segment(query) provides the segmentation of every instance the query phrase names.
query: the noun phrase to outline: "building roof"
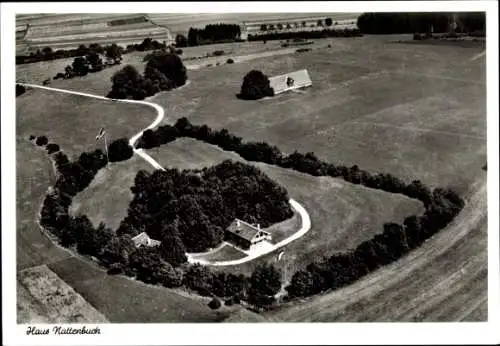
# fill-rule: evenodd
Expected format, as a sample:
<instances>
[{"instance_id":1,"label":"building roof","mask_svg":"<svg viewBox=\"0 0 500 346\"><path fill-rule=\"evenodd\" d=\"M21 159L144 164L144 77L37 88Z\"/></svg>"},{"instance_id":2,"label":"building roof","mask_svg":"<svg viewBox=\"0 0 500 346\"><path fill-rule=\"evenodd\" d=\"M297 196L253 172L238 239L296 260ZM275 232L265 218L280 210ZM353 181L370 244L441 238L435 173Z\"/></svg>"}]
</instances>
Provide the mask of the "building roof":
<instances>
[{"instance_id":1,"label":"building roof","mask_svg":"<svg viewBox=\"0 0 500 346\"><path fill-rule=\"evenodd\" d=\"M227 231L232 233L243 239L250 241L260 232L268 233L257 227L238 219L236 219L228 226Z\"/></svg>"},{"instance_id":2,"label":"building roof","mask_svg":"<svg viewBox=\"0 0 500 346\"><path fill-rule=\"evenodd\" d=\"M274 90L274 94L279 94L284 92L290 90L307 87L313 85L307 70L303 69L285 74L271 77L269 79L270 85ZM290 77L293 81L293 84L287 83Z\"/></svg>"},{"instance_id":3,"label":"building roof","mask_svg":"<svg viewBox=\"0 0 500 346\"><path fill-rule=\"evenodd\" d=\"M157 240L151 239L146 232L143 232L133 237L132 240L135 244L149 244L152 246L156 246L160 244L161 242Z\"/></svg>"}]
</instances>

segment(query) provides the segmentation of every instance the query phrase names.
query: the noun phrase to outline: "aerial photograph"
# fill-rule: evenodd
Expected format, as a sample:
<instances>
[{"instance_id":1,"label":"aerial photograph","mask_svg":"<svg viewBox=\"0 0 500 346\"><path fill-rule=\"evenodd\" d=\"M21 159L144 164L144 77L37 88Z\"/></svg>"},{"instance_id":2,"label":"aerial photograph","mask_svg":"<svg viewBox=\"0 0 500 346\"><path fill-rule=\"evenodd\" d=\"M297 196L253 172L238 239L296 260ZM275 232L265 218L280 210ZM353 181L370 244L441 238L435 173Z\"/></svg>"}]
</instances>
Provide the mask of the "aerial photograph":
<instances>
[{"instance_id":1,"label":"aerial photograph","mask_svg":"<svg viewBox=\"0 0 500 346\"><path fill-rule=\"evenodd\" d=\"M15 18L15 131L16 324L212 323L353 322L488 322L488 255L486 65L486 12L358 12L290 13L282 13L57 13L17 14Z\"/></svg>"}]
</instances>

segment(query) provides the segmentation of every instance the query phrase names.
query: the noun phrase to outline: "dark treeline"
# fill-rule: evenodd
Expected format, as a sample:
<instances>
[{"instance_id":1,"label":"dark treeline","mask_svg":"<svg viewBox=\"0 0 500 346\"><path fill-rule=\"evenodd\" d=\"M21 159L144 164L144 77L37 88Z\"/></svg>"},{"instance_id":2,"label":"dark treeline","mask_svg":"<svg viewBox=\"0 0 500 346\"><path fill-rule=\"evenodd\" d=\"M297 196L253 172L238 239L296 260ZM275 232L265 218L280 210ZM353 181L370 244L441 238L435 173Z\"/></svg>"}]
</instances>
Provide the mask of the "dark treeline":
<instances>
[{"instance_id":1,"label":"dark treeline","mask_svg":"<svg viewBox=\"0 0 500 346\"><path fill-rule=\"evenodd\" d=\"M315 39L331 37L356 37L363 36L359 29L355 28L337 29L325 29L321 30L298 31L282 32L270 32L262 34L248 34L248 41L257 41L278 40L301 39Z\"/></svg>"},{"instance_id":2,"label":"dark treeline","mask_svg":"<svg viewBox=\"0 0 500 346\"><path fill-rule=\"evenodd\" d=\"M387 192L404 194L408 197L420 200L426 206L432 202L432 191L417 179L408 184L396 177L388 173L372 173L362 170L356 165L350 167L328 163L319 159L312 153L305 154L294 152L288 155L283 154L280 149L265 142L243 142L242 138L230 133L226 129L214 130L205 125L200 126L191 124L187 118L180 118L173 126L167 125L161 126L155 131L149 130L145 132L137 144L138 148L150 148L165 144L181 137L189 137L219 146L221 149L238 153L241 157L248 161L262 162L286 168L290 168L300 172L316 176L328 176L342 178L350 183L363 185L370 188L383 190Z\"/></svg>"},{"instance_id":3,"label":"dark treeline","mask_svg":"<svg viewBox=\"0 0 500 346\"><path fill-rule=\"evenodd\" d=\"M395 12L389 13L381 13L364 13L358 18L357 25L361 32L368 34L386 34L419 33L426 33L432 31L436 33L444 33L450 31L450 21L453 13L449 12L422 12L400 13ZM485 12L458 12L456 16L458 22L457 32L471 33L477 31L485 31Z\"/></svg>"},{"instance_id":4,"label":"dark treeline","mask_svg":"<svg viewBox=\"0 0 500 346\"><path fill-rule=\"evenodd\" d=\"M134 185L131 189L135 196L130 204L127 217L123 220L116 233L134 236L144 231L153 239L163 240L167 236L180 238L187 252L201 252L219 245L223 238L225 230L235 218L266 227L291 217L293 213L288 203L288 198L286 190L271 180L254 166L224 160L221 164L197 171L170 169L164 171L158 170L151 174L140 170L136 176Z\"/></svg>"},{"instance_id":5,"label":"dark treeline","mask_svg":"<svg viewBox=\"0 0 500 346\"><path fill-rule=\"evenodd\" d=\"M212 24L206 25L203 29L193 28L189 29L187 37L180 35L176 35L176 46L179 47L195 46L209 44L228 42L232 42L240 40L241 32L240 26L236 24L226 24L221 23L217 24Z\"/></svg>"},{"instance_id":6,"label":"dark treeline","mask_svg":"<svg viewBox=\"0 0 500 346\"><path fill-rule=\"evenodd\" d=\"M111 79L112 83L112 88L106 97L120 99L132 98L136 100L141 100L162 91L170 90L176 88L185 84L187 80L187 71L180 57L176 53L163 50L158 50L153 53L148 55L144 73L142 76L132 65L127 65L121 70L115 73Z\"/></svg>"},{"instance_id":7,"label":"dark treeline","mask_svg":"<svg viewBox=\"0 0 500 346\"><path fill-rule=\"evenodd\" d=\"M80 57L85 56L92 52L99 54L105 54L109 46L117 46L121 54L125 54L136 51L145 51L159 49L165 49L167 44L156 41L146 37L141 44L131 44L126 46L126 48L114 44L102 46L98 43L93 43L87 46L83 44L75 49L59 49L54 51L51 47L46 47L41 50L39 48L36 52L32 52L28 55L22 55L16 56L16 65L19 64L33 63L37 62L68 58Z\"/></svg>"}]
</instances>

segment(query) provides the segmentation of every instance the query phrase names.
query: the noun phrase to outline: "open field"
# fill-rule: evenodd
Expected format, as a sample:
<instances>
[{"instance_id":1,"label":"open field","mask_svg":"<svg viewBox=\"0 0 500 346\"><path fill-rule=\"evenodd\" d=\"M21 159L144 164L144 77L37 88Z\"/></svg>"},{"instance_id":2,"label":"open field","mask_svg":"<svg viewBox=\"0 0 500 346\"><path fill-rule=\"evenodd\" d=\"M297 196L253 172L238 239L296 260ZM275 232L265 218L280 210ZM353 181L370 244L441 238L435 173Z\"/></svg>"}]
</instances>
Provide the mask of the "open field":
<instances>
[{"instance_id":1,"label":"open field","mask_svg":"<svg viewBox=\"0 0 500 346\"><path fill-rule=\"evenodd\" d=\"M291 303L265 315L282 321L293 322L327 321L331 322L344 321L348 322L375 321L413 322L418 321L432 322L441 321L486 321L488 313L487 294L487 222L486 177L484 173L471 188L467 195L467 204L461 214L446 228L430 239L420 247L396 262L374 272L345 288L298 302Z\"/></svg>"},{"instance_id":2,"label":"open field","mask_svg":"<svg viewBox=\"0 0 500 346\"><path fill-rule=\"evenodd\" d=\"M32 134L36 136L43 135L47 136L50 142L59 144L62 150L66 152L70 159L76 155L99 148L104 149L103 141L96 143L95 137L101 127L105 127L109 142L122 137L130 137L152 122L156 115L153 109L142 105L126 104L117 104L111 101L99 100L77 95L65 94L55 91L32 89L16 99L16 111L17 115L16 132L19 139L26 139Z\"/></svg>"},{"instance_id":3,"label":"open field","mask_svg":"<svg viewBox=\"0 0 500 346\"><path fill-rule=\"evenodd\" d=\"M17 257L16 262L18 271L32 266L36 266L60 260L71 256L70 253L62 249L55 245L43 235L38 223L38 217L40 208L46 193L49 186L55 183L55 177L52 166L45 152L41 149L36 148L28 140L18 137L16 141L16 153L17 157L16 170L16 188L17 192L16 205L17 245Z\"/></svg>"},{"instance_id":4,"label":"open field","mask_svg":"<svg viewBox=\"0 0 500 346\"><path fill-rule=\"evenodd\" d=\"M56 275L46 265L31 268L18 272L18 291L17 293L18 323L103 323L108 322L106 318Z\"/></svg>"},{"instance_id":5,"label":"open field","mask_svg":"<svg viewBox=\"0 0 500 346\"><path fill-rule=\"evenodd\" d=\"M247 140L263 140L279 146L285 153L297 150L302 152L313 151L322 159L350 166L355 164L372 172L388 172L406 180L419 179L432 186L450 185L462 193L473 180L486 159L485 59L469 60L481 51L481 47L425 46L387 43L380 38L363 37L354 39L334 39L336 46L306 53L260 59L199 71L189 71L190 86L181 92L159 94L152 99L163 105L172 118L188 117L193 124L207 124L215 129L226 128ZM241 101L234 96L239 90L243 76L254 67L269 75L275 75L307 67L314 86L301 94L281 95L275 98L253 102Z\"/></svg>"},{"instance_id":6,"label":"open field","mask_svg":"<svg viewBox=\"0 0 500 346\"><path fill-rule=\"evenodd\" d=\"M49 266L54 272L71 286L91 304L108 318L111 323L154 323L177 322L214 322L228 316L230 312L238 308L224 307L216 311L211 310L207 305L210 299L186 294L180 294L173 290L158 286L153 286L121 276L111 276L89 263L77 258L67 260L55 263Z\"/></svg>"}]
</instances>

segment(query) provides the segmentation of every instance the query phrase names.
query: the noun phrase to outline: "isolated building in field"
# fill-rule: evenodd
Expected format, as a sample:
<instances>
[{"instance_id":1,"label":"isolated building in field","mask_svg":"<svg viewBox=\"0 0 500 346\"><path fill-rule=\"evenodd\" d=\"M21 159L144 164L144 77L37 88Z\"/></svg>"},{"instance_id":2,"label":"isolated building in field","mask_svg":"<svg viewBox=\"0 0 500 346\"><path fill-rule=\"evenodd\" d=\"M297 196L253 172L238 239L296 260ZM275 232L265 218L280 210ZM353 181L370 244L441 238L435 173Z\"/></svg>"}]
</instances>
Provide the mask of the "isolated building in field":
<instances>
[{"instance_id":1,"label":"isolated building in field","mask_svg":"<svg viewBox=\"0 0 500 346\"><path fill-rule=\"evenodd\" d=\"M155 246L159 246L161 242L157 240L152 239L148 236L146 232L142 232L134 237L132 239L136 247L145 246L151 247Z\"/></svg>"},{"instance_id":2,"label":"isolated building in field","mask_svg":"<svg viewBox=\"0 0 500 346\"><path fill-rule=\"evenodd\" d=\"M307 70L304 69L281 75L275 76L269 78L270 85L274 90L275 95L288 91L294 90L307 87L312 86L312 82Z\"/></svg>"},{"instance_id":3,"label":"isolated building in field","mask_svg":"<svg viewBox=\"0 0 500 346\"><path fill-rule=\"evenodd\" d=\"M247 250L253 246L263 241L267 241L271 240L271 236L269 232L262 230L259 225L255 226L241 220L235 219L230 225L227 229L225 233L225 240L230 243L242 249Z\"/></svg>"}]
</instances>

